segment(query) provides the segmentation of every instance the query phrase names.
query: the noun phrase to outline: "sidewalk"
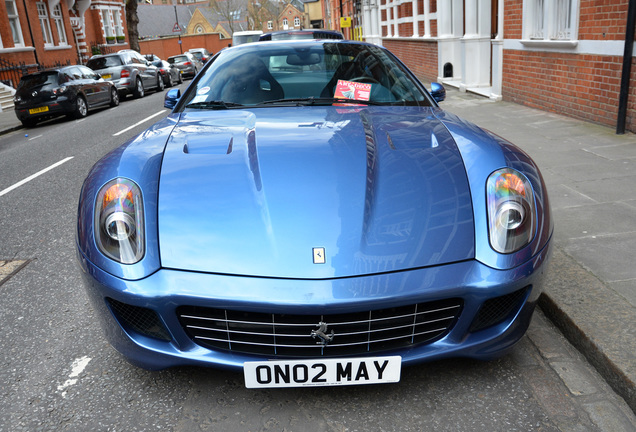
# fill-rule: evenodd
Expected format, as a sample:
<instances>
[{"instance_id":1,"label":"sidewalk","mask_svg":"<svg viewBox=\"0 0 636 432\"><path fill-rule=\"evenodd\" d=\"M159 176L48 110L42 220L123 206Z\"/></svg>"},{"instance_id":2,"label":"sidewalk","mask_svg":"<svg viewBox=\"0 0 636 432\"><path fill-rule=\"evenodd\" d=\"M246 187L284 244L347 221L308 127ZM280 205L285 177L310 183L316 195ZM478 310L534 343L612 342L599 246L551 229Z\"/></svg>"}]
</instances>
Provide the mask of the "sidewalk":
<instances>
[{"instance_id":1,"label":"sidewalk","mask_svg":"<svg viewBox=\"0 0 636 432\"><path fill-rule=\"evenodd\" d=\"M511 141L527 152L539 166L547 184L555 225L553 254L540 306L546 314L597 369L605 379L636 413L636 134L616 135L614 129L506 102L496 102L471 94L447 88L447 100L440 106Z\"/></svg>"},{"instance_id":2,"label":"sidewalk","mask_svg":"<svg viewBox=\"0 0 636 432\"><path fill-rule=\"evenodd\" d=\"M5 111L0 111L0 135L2 135L13 131L22 128L22 124L17 118L13 108Z\"/></svg>"},{"instance_id":3,"label":"sidewalk","mask_svg":"<svg viewBox=\"0 0 636 432\"><path fill-rule=\"evenodd\" d=\"M616 135L613 129L505 102L497 102L448 88L446 101L441 104L443 108L496 133L518 145L532 156L541 169L548 187L555 225L553 254L545 288L540 304L546 314L587 358L636 413L636 134ZM0 134L18 129L22 126L11 110L0 113Z\"/></svg>"}]
</instances>

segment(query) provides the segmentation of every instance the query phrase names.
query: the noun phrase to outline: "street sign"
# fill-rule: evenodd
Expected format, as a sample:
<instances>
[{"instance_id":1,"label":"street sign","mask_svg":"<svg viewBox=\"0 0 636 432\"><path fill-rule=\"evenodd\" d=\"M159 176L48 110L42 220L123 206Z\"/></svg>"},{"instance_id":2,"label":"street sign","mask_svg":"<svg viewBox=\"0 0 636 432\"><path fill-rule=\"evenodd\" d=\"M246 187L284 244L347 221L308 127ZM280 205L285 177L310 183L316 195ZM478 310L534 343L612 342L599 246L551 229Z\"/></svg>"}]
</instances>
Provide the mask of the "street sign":
<instances>
[{"instance_id":1,"label":"street sign","mask_svg":"<svg viewBox=\"0 0 636 432\"><path fill-rule=\"evenodd\" d=\"M351 17L341 17L340 20L340 27L343 28L347 28L351 27Z\"/></svg>"},{"instance_id":2,"label":"street sign","mask_svg":"<svg viewBox=\"0 0 636 432\"><path fill-rule=\"evenodd\" d=\"M173 28L172 32L181 32L182 30L178 23L175 23L174 27Z\"/></svg>"}]
</instances>

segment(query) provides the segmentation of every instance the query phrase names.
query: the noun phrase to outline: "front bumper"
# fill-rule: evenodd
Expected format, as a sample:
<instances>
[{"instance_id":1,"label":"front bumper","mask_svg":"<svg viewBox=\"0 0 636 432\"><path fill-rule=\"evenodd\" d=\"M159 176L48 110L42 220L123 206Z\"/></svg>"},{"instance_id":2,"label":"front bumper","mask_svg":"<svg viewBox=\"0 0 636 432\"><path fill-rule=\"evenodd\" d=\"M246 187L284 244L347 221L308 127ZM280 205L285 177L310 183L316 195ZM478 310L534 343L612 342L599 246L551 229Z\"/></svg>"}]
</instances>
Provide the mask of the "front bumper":
<instances>
[{"instance_id":1,"label":"front bumper","mask_svg":"<svg viewBox=\"0 0 636 432\"><path fill-rule=\"evenodd\" d=\"M79 251L79 257L87 291L110 343L133 364L148 369L161 369L182 365L196 365L241 369L244 362L288 357L283 356L250 354L215 348L195 342L178 319L177 308L188 306L265 314L325 315L358 313L455 298L462 301L461 313L447 331L431 341L393 349L372 355L400 355L404 365L451 357L465 357L487 360L505 354L525 334L540 293L550 251L548 245L539 254L521 266L508 270L494 270L474 260L436 267L361 277L326 280L286 280L196 273L162 269L142 280L129 281L116 278L93 265ZM503 309L499 307L500 299L516 298L515 303ZM113 308L113 304L124 306L138 316L122 315L121 309Z\"/></svg>"}]
</instances>

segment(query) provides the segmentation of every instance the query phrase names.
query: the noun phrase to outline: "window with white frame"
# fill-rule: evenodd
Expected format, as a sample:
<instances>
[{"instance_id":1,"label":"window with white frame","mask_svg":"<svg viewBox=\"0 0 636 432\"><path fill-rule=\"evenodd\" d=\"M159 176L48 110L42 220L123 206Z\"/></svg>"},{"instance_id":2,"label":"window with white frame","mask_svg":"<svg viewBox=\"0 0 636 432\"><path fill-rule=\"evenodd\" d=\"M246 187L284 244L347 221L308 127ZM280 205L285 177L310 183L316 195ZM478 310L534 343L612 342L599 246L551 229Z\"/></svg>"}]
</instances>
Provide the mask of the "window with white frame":
<instances>
[{"instance_id":1,"label":"window with white frame","mask_svg":"<svg viewBox=\"0 0 636 432\"><path fill-rule=\"evenodd\" d=\"M575 41L578 37L578 30L577 21L579 4L579 0L524 0L524 37L526 40L539 41Z\"/></svg>"},{"instance_id":2,"label":"window with white frame","mask_svg":"<svg viewBox=\"0 0 636 432\"><path fill-rule=\"evenodd\" d=\"M38 17L41 29L44 42L44 46L51 46L55 43L53 41L48 12L46 4L43 2L37 2L36 4L38 15Z\"/></svg>"},{"instance_id":3,"label":"window with white frame","mask_svg":"<svg viewBox=\"0 0 636 432\"><path fill-rule=\"evenodd\" d=\"M301 24L300 19L299 17L295 17L294 20L294 26L296 27L300 27Z\"/></svg>"},{"instance_id":4,"label":"window with white frame","mask_svg":"<svg viewBox=\"0 0 636 432\"><path fill-rule=\"evenodd\" d=\"M273 28L273 23L272 21L268 21L267 24L267 28L268 30L272 30Z\"/></svg>"},{"instance_id":5,"label":"window with white frame","mask_svg":"<svg viewBox=\"0 0 636 432\"><path fill-rule=\"evenodd\" d=\"M62 13L61 5L58 3L51 12L53 18L57 33L58 37L59 45L66 45L68 44L66 35Z\"/></svg>"},{"instance_id":6,"label":"window with white frame","mask_svg":"<svg viewBox=\"0 0 636 432\"><path fill-rule=\"evenodd\" d=\"M282 23L284 27L288 26L288 22L287 18L283 18L283 19Z\"/></svg>"},{"instance_id":7,"label":"window with white frame","mask_svg":"<svg viewBox=\"0 0 636 432\"><path fill-rule=\"evenodd\" d=\"M101 13L104 33L105 38L115 37L115 32L112 15L110 9L102 9Z\"/></svg>"},{"instance_id":8,"label":"window with white frame","mask_svg":"<svg viewBox=\"0 0 636 432\"><path fill-rule=\"evenodd\" d=\"M15 47L24 47L24 42L18 14L15 0L5 0L9 24L12 33L13 43Z\"/></svg>"},{"instance_id":9,"label":"window with white frame","mask_svg":"<svg viewBox=\"0 0 636 432\"><path fill-rule=\"evenodd\" d=\"M113 19L113 24L116 37L117 36L124 36L123 29L121 11L119 10L114 10L112 11Z\"/></svg>"}]
</instances>

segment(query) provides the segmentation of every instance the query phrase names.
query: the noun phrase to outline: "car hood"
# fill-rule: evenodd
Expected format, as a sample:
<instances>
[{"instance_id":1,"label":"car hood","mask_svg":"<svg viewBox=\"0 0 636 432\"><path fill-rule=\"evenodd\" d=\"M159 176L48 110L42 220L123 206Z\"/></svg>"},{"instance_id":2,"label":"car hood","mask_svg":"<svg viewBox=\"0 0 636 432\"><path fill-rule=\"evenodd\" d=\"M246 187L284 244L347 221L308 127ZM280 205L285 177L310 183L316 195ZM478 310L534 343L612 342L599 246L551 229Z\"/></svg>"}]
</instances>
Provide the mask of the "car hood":
<instances>
[{"instance_id":1,"label":"car hood","mask_svg":"<svg viewBox=\"0 0 636 432\"><path fill-rule=\"evenodd\" d=\"M381 273L436 265L474 258L474 227L470 193L462 158L450 134L426 107L299 107L190 112L183 113L167 144L161 170L158 208L159 242L162 267L227 274L285 278L319 279Z\"/></svg>"}]
</instances>

